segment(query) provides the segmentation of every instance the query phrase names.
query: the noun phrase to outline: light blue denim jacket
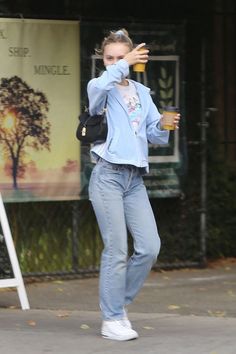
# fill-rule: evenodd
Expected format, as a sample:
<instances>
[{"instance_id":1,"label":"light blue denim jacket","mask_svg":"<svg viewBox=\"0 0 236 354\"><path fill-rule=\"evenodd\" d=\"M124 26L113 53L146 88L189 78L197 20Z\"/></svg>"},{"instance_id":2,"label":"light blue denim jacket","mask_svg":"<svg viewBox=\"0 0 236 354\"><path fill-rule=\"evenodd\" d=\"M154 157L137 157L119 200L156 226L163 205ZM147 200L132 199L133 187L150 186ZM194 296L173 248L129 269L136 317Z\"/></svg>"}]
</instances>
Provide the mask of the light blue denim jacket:
<instances>
[{"instance_id":1,"label":"light blue denim jacket","mask_svg":"<svg viewBox=\"0 0 236 354\"><path fill-rule=\"evenodd\" d=\"M164 130L159 129L160 114L151 97L150 93L150 89L138 82L132 81L135 85L141 104L142 117L136 134L132 127L129 117L127 107L122 98L116 86L116 84L129 75L129 65L124 59L120 59L116 64L107 66L106 69L100 77L90 80L87 87L89 102L89 110L91 115L97 114L102 112L107 96L107 109L108 135L105 143L101 144L95 144L90 151L92 155L96 160L99 156L112 163L123 164L130 164L139 167L144 167L147 173L149 171L148 164L148 143L157 144L167 144L169 139L169 132Z\"/></svg>"}]
</instances>

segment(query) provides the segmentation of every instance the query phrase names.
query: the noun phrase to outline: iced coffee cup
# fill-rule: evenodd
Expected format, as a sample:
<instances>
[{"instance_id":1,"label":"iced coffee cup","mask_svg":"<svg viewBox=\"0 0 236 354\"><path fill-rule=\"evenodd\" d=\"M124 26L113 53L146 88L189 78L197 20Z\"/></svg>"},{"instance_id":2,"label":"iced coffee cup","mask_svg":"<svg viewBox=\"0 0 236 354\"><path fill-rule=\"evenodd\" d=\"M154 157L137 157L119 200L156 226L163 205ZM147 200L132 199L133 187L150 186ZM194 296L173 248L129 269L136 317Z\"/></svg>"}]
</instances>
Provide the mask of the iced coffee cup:
<instances>
[{"instance_id":1,"label":"iced coffee cup","mask_svg":"<svg viewBox=\"0 0 236 354\"><path fill-rule=\"evenodd\" d=\"M165 106L163 112L162 125L163 129L168 130L175 130L174 119L175 116L179 113L179 109L177 107L171 106Z\"/></svg>"},{"instance_id":2,"label":"iced coffee cup","mask_svg":"<svg viewBox=\"0 0 236 354\"><path fill-rule=\"evenodd\" d=\"M147 63L137 63L133 65L133 71L136 72L145 72L146 64ZM144 46L145 47L142 47L138 50L141 51L145 50L148 48Z\"/></svg>"}]
</instances>

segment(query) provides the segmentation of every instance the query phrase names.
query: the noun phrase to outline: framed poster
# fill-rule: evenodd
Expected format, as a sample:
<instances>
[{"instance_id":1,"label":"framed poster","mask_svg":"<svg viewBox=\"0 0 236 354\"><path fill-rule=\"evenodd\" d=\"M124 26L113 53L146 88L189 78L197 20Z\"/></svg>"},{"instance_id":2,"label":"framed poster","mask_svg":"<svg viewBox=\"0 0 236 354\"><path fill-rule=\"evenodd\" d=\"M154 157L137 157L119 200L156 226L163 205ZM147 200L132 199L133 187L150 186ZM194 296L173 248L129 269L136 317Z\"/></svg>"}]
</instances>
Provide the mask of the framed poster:
<instances>
[{"instance_id":1,"label":"framed poster","mask_svg":"<svg viewBox=\"0 0 236 354\"><path fill-rule=\"evenodd\" d=\"M75 137L75 133L80 105L80 72L79 21L73 21L14 19L0 19L0 57L1 61L0 72L0 190L5 201L11 202L53 200L69 200L78 198L80 187L80 159L79 144Z\"/></svg>"}]
</instances>

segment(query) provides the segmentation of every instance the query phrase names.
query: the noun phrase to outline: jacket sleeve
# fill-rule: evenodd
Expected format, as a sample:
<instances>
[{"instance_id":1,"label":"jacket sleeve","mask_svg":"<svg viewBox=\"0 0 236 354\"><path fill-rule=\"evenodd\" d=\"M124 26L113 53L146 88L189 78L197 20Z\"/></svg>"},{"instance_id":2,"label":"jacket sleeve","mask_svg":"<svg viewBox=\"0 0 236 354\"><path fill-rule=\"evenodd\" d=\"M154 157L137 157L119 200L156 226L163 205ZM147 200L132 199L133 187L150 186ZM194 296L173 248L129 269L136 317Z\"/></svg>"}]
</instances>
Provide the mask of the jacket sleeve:
<instances>
[{"instance_id":1,"label":"jacket sleeve","mask_svg":"<svg viewBox=\"0 0 236 354\"><path fill-rule=\"evenodd\" d=\"M128 76L129 72L129 65L124 59L120 59L117 63L112 65L108 65L105 70L100 77L90 80L88 84L87 89L89 101L89 110L91 115L98 114L103 110L105 103L106 97L109 91L114 88L115 84L120 82L124 78Z\"/></svg>"},{"instance_id":2,"label":"jacket sleeve","mask_svg":"<svg viewBox=\"0 0 236 354\"><path fill-rule=\"evenodd\" d=\"M169 140L169 131L165 130L161 130L159 124L161 116L158 110L151 97L150 95L150 100L151 100L149 109L147 117L146 129L147 133L147 137L148 141L152 144L167 144Z\"/></svg>"}]
</instances>

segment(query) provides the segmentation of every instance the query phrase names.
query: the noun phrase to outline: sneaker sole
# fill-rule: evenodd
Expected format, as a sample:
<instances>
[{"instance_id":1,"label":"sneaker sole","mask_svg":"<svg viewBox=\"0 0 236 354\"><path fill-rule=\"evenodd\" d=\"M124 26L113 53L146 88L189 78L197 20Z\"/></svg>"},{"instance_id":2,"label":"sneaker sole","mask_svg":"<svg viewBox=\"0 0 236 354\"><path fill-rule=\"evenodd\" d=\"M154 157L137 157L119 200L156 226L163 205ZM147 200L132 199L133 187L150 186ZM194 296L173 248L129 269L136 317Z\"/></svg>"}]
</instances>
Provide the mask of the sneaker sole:
<instances>
[{"instance_id":1,"label":"sneaker sole","mask_svg":"<svg viewBox=\"0 0 236 354\"><path fill-rule=\"evenodd\" d=\"M102 337L106 339L108 339L120 341L126 341L133 340L138 338L138 334L130 336L126 335L128 336L118 336L102 333Z\"/></svg>"}]
</instances>

